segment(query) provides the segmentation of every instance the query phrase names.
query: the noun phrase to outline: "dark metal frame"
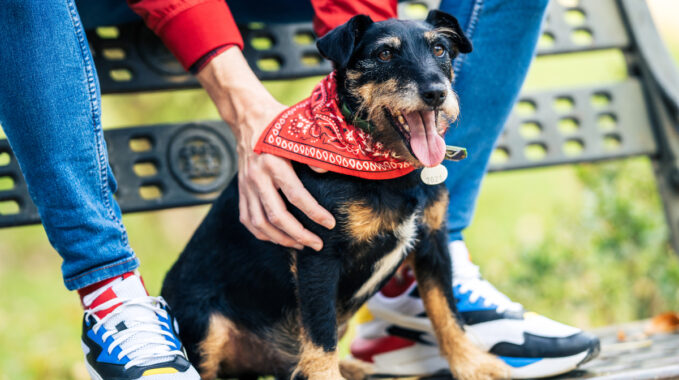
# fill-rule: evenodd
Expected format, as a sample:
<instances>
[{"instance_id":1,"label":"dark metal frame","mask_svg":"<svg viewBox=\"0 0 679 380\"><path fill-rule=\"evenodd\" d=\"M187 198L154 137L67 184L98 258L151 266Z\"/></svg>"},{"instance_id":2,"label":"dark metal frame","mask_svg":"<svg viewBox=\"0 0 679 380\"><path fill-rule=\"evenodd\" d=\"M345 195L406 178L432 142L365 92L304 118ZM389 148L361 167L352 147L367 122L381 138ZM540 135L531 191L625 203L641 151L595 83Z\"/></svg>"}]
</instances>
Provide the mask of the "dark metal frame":
<instances>
[{"instance_id":1,"label":"dark metal frame","mask_svg":"<svg viewBox=\"0 0 679 380\"><path fill-rule=\"evenodd\" d=\"M543 36L548 43L538 48L541 55L608 49L622 50L628 63L629 76L624 82L580 88L562 89L521 94L521 102L532 110L528 113L513 113L499 142L497 152L505 159L491 163L491 172L644 155L652 157L675 248L679 246L679 75L654 26L648 9L642 0L582 0L576 8L566 8L554 1L550 6ZM234 140L228 127L221 121L202 122L134 127L105 131L111 164L120 184L116 196L124 213L209 203L229 181L236 170ZM88 33L103 93L124 93L199 87L197 81L185 72L157 38L139 22L104 30L93 30ZM260 79L287 79L328 73L332 67L317 54L310 23L288 24L253 24L240 27L245 43L244 54ZM11 190L0 190L0 202L15 202L19 212L3 215L0 210L0 228L40 222L37 210L30 200L26 186L6 140L0 140L0 166L4 153L10 156L9 164L0 167L0 177L9 176L15 183ZM570 13L584 19L575 27L565 20ZM614 125L613 129L603 131L598 124L604 118ZM554 110L557 100L571 105L562 111ZM591 100L593 96L606 100L598 106ZM426 0L425 5L435 5L436 0ZM571 126L566 130L559 126L563 124Z\"/></svg>"}]
</instances>

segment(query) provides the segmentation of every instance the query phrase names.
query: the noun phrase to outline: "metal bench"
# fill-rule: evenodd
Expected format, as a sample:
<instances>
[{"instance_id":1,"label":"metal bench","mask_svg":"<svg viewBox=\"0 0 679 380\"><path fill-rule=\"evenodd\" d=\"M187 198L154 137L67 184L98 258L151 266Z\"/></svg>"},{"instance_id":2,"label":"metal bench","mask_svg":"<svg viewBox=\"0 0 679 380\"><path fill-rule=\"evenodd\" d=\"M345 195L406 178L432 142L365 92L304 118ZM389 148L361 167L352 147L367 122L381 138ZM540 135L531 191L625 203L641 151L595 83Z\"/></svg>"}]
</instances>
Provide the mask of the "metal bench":
<instances>
[{"instance_id":1,"label":"metal bench","mask_svg":"<svg viewBox=\"0 0 679 380\"><path fill-rule=\"evenodd\" d=\"M587 87L521 93L519 110L527 111L513 113L499 142L496 153L501 159L491 164L491 172L555 165L570 164L645 155L652 159L675 250L679 253L679 75L654 26L645 2L637 0L580 0L574 7L566 7L555 1L550 6L543 38L547 43L538 49L541 56L593 50L616 49L624 54L629 76L621 82ZM236 169L234 138L221 120L190 123L139 126L105 131L111 164L119 183L117 198L124 213L210 203L231 179ZM139 22L88 32L103 94L152 91L200 87L195 79L187 74L153 34ZM245 41L244 53L259 79L285 79L327 74L332 67L317 54L310 23L264 25L258 23L242 26L241 30ZM14 207L0 207L0 228L39 223L39 215L28 194L25 182L7 141L0 139L0 180L9 177L13 183L12 189L0 190L0 203ZM400 2L401 12L407 14L407 6L433 7L438 0ZM566 22L569 14L576 14L581 20L578 26ZM582 376L591 377L603 372L595 365ZM150 176L135 169L144 165L153 167ZM679 374L676 364L667 370L673 377ZM646 378L643 374L635 373L633 378ZM265 44L252 44L257 40L266 40ZM533 133L524 133L525 128L532 129Z\"/></svg>"}]
</instances>

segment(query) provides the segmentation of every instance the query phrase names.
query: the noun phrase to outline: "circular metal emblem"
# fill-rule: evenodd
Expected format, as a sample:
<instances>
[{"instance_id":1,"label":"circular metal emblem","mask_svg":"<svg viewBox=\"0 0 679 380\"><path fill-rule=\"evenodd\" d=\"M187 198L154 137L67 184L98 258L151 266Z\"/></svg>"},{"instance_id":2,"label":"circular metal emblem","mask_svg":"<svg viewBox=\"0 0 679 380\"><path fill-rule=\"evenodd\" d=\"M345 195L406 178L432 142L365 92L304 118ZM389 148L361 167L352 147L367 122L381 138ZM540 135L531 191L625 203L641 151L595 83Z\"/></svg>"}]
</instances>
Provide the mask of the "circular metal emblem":
<instances>
[{"instance_id":1,"label":"circular metal emblem","mask_svg":"<svg viewBox=\"0 0 679 380\"><path fill-rule=\"evenodd\" d=\"M171 171L179 183L191 191L201 193L208 193L216 191L226 186L234 170L235 156L221 137L212 130L195 125L183 129L172 138L169 151L169 161Z\"/></svg>"}]
</instances>

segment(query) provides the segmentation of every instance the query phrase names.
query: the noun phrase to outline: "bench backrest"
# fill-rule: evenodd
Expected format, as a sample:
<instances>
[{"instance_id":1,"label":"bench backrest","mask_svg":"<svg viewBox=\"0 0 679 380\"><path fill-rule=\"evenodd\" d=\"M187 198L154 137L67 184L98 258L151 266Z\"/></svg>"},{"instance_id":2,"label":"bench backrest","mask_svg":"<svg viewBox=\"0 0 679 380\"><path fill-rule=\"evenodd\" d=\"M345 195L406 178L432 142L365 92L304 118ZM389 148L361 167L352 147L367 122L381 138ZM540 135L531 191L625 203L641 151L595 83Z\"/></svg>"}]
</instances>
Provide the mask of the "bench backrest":
<instances>
[{"instance_id":1,"label":"bench backrest","mask_svg":"<svg viewBox=\"0 0 679 380\"><path fill-rule=\"evenodd\" d=\"M595 50L615 49L621 51L627 63L628 77L621 82L577 88L559 88L535 92L524 92L499 141L490 170L497 171L646 155L656 162L658 183L672 232L679 232L679 165L675 162L679 149L677 111L679 103L679 77L654 27L645 2L637 0L581 0L570 8L557 1L551 2L538 54L552 55ZM222 121L203 121L194 123L139 126L105 131L111 164L119 183L117 198L124 212L141 211L202 204L212 201L234 175L236 158L233 137ZM103 94L126 93L199 87L197 80L185 72L159 40L141 22L88 31ZM332 67L316 51L311 23L277 24L266 25L258 23L241 26L245 43L244 54L260 80L285 79L327 74ZM39 216L30 199L17 163L6 140L0 140L0 178L10 176L15 184L12 189L0 190L0 205L11 203L16 207L0 207L0 227L39 223ZM436 7L437 0L399 3L400 14L407 16L409 12L425 14L423 7ZM153 175L140 175L134 170L141 165L149 165L156 169Z\"/></svg>"}]
</instances>

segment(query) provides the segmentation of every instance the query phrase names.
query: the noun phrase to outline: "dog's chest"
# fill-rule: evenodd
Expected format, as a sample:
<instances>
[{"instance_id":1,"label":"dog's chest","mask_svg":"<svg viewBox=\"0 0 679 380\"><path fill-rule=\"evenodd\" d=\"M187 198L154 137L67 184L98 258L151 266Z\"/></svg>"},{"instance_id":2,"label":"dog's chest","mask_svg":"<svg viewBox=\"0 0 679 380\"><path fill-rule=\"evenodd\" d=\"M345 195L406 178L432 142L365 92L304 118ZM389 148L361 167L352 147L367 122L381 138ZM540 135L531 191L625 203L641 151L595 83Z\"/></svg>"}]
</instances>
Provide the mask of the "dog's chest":
<instances>
[{"instance_id":1,"label":"dog's chest","mask_svg":"<svg viewBox=\"0 0 679 380\"><path fill-rule=\"evenodd\" d=\"M356 301L360 302L366 299L377 291L377 287L387 279L402 262L415 243L417 232L417 224L419 219L420 211L414 212L396 227L392 232L395 243L392 248L372 264L370 277L359 288L352 298Z\"/></svg>"}]
</instances>

